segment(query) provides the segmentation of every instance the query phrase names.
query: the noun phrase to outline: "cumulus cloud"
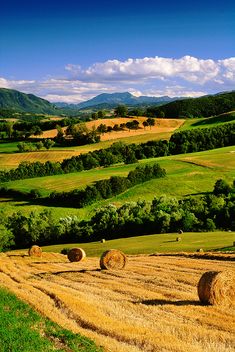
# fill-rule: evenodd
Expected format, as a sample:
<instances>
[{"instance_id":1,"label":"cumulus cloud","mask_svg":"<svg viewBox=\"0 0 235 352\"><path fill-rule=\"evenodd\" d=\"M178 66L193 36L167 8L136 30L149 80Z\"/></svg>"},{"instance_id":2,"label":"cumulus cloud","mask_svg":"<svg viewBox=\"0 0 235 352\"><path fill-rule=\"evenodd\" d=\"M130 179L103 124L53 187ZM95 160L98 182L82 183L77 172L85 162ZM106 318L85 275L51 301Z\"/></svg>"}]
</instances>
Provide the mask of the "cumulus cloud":
<instances>
[{"instance_id":1,"label":"cumulus cloud","mask_svg":"<svg viewBox=\"0 0 235 352\"><path fill-rule=\"evenodd\" d=\"M54 77L40 80L9 80L4 77L0 78L0 86L7 88L17 89L26 93L32 93L53 102L62 101L70 103L77 103L91 98L101 93L107 92L108 93L128 91L137 96L143 95L156 96L160 96L167 95L171 97L179 96L184 97L195 97L226 90L234 89L235 79L235 57L218 60L197 58L190 56L185 56L179 59L169 58L157 57L134 58L130 58L124 61L116 60L109 60L99 63L95 63L88 67L83 68L79 65L73 64L68 64L65 68L64 78L58 78Z\"/></svg>"},{"instance_id":2,"label":"cumulus cloud","mask_svg":"<svg viewBox=\"0 0 235 352\"><path fill-rule=\"evenodd\" d=\"M108 60L102 63L95 63L86 69L82 69L80 65L74 65L70 64L66 66L66 70L75 77L84 81L130 81L155 79L163 81L175 78L179 78L189 82L201 84L217 79L223 72L225 70L227 74L233 71L234 73L234 58L216 61L209 59L204 60L189 56L185 56L179 59L157 57L147 57L140 59L134 59L130 58L125 61L113 60Z\"/></svg>"}]
</instances>

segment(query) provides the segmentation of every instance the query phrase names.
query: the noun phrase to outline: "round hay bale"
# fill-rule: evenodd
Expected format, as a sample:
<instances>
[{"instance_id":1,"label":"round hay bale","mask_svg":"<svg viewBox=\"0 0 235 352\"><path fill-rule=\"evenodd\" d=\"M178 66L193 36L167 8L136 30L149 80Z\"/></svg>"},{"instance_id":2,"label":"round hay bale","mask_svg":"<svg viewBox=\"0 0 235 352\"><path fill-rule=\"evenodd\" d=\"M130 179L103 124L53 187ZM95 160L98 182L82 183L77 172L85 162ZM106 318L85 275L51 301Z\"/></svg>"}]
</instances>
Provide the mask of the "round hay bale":
<instances>
[{"instance_id":1,"label":"round hay bale","mask_svg":"<svg viewBox=\"0 0 235 352\"><path fill-rule=\"evenodd\" d=\"M124 253L118 250L111 249L104 252L101 256L100 261L100 265L101 269L115 269L117 270L122 269L125 267L127 260L127 259Z\"/></svg>"},{"instance_id":2,"label":"round hay bale","mask_svg":"<svg viewBox=\"0 0 235 352\"><path fill-rule=\"evenodd\" d=\"M233 246L235 246L235 240L233 243Z\"/></svg>"},{"instance_id":3,"label":"round hay bale","mask_svg":"<svg viewBox=\"0 0 235 352\"><path fill-rule=\"evenodd\" d=\"M203 253L205 251L201 248L199 248L199 250L198 248L196 252L201 253Z\"/></svg>"},{"instance_id":4,"label":"round hay bale","mask_svg":"<svg viewBox=\"0 0 235 352\"><path fill-rule=\"evenodd\" d=\"M100 243L101 241L101 243L105 243L105 239L101 239Z\"/></svg>"},{"instance_id":5,"label":"round hay bale","mask_svg":"<svg viewBox=\"0 0 235 352\"><path fill-rule=\"evenodd\" d=\"M181 234L183 234L183 230L180 229L178 233Z\"/></svg>"},{"instance_id":6,"label":"round hay bale","mask_svg":"<svg viewBox=\"0 0 235 352\"><path fill-rule=\"evenodd\" d=\"M28 251L29 256L40 257L42 256L42 250L39 246L35 245L33 245L33 247L32 245Z\"/></svg>"},{"instance_id":7,"label":"round hay bale","mask_svg":"<svg viewBox=\"0 0 235 352\"><path fill-rule=\"evenodd\" d=\"M67 256L70 262L78 262L82 260L86 257L86 255L85 251L81 248L73 248L68 251Z\"/></svg>"},{"instance_id":8,"label":"round hay bale","mask_svg":"<svg viewBox=\"0 0 235 352\"><path fill-rule=\"evenodd\" d=\"M198 285L198 295L200 300L203 304L210 305L218 305L231 303L235 303L235 274L230 271L223 271L219 272L215 271L210 271L204 273L200 279Z\"/></svg>"},{"instance_id":9,"label":"round hay bale","mask_svg":"<svg viewBox=\"0 0 235 352\"><path fill-rule=\"evenodd\" d=\"M178 242L182 240L181 237L177 237L176 240Z\"/></svg>"}]
</instances>

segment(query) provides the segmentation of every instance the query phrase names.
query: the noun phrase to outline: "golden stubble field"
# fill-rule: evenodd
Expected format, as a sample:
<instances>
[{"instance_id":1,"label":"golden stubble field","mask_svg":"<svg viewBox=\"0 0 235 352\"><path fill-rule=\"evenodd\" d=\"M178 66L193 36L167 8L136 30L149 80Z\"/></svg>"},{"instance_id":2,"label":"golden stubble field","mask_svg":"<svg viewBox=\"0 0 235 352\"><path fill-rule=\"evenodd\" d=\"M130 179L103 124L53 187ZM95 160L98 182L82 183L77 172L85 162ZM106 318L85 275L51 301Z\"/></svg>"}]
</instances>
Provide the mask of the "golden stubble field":
<instances>
[{"instance_id":1,"label":"golden stubble field","mask_svg":"<svg viewBox=\"0 0 235 352\"><path fill-rule=\"evenodd\" d=\"M115 140L116 139L129 137L141 135L148 133L149 134L159 133L172 132L181 126L185 121L184 119L155 119L155 126L149 127L144 128L142 124L147 118L145 117L125 118L121 118L100 119L84 123L88 129L92 129L93 127L97 128L101 124L105 124L112 127L116 124L120 125L122 123L126 123L130 121L137 120L139 123L140 128L137 130L130 130L126 129L122 131L114 131L107 133L101 135L101 141ZM52 138L56 137L57 133L57 129L53 129L53 130L44 131L40 138ZM65 131L67 127L62 128L62 130ZM39 138L36 136L30 136L33 138Z\"/></svg>"},{"instance_id":2,"label":"golden stubble field","mask_svg":"<svg viewBox=\"0 0 235 352\"><path fill-rule=\"evenodd\" d=\"M105 351L128 352L150 351L199 352L232 352L235 348L235 307L213 306L204 306L199 303L196 287L203 272L210 270L234 270L234 261L223 261L164 256L129 256L126 268L120 271L99 270L99 258L87 258L83 261L78 263L70 263L64 255L44 252L42 258L32 258L25 254L8 253L0 255L0 285L8 288L20 298L34 306L38 311L66 328L91 338L99 345L103 346Z\"/></svg>"}]
</instances>

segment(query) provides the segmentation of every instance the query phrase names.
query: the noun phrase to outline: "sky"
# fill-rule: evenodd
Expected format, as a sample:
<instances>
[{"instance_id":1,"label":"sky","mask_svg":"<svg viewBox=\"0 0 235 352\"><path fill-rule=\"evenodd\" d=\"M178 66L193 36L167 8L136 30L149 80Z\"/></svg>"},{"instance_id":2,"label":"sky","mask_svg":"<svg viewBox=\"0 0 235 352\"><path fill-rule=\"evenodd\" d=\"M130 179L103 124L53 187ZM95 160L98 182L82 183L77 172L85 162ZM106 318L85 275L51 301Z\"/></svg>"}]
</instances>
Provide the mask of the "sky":
<instances>
[{"instance_id":1,"label":"sky","mask_svg":"<svg viewBox=\"0 0 235 352\"><path fill-rule=\"evenodd\" d=\"M102 93L111 93L128 91L137 96L143 95L154 96L190 96L194 97L235 89L235 0L166 1L150 0L140 1L116 0L112 1L48 0L24 0L18 1L10 0L2 2L0 10L0 87L14 89L27 93L32 93L53 102L79 103Z\"/></svg>"}]
</instances>

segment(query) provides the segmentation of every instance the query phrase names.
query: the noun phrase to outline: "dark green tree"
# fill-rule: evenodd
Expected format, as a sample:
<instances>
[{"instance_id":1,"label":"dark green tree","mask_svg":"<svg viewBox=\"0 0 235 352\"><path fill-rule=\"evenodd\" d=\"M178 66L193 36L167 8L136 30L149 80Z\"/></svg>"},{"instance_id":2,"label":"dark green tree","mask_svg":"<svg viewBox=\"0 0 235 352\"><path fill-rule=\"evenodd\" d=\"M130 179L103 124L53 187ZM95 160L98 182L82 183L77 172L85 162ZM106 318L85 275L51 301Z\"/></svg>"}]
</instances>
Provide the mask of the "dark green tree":
<instances>
[{"instance_id":1,"label":"dark green tree","mask_svg":"<svg viewBox=\"0 0 235 352\"><path fill-rule=\"evenodd\" d=\"M125 105L119 105L115 108L114 112L115 116L122 117L123 117L127 116L128 110L127 106Z\"/></svg>"},{"instance_id":2,"label":"dark green tree","mask_svg":"<svg viewBox=\"0 0 235 352\"><path fill-rule=\"evenodd\" d=\"M48 150L52 147L54 146L55 142L53 140L49 139L45 139L43 142L44 147Z\"/></svg>"}]
</instances>

